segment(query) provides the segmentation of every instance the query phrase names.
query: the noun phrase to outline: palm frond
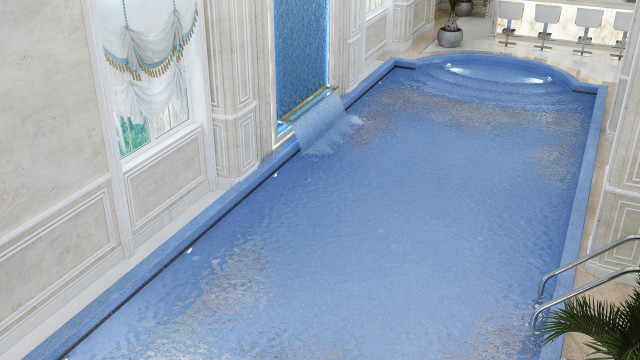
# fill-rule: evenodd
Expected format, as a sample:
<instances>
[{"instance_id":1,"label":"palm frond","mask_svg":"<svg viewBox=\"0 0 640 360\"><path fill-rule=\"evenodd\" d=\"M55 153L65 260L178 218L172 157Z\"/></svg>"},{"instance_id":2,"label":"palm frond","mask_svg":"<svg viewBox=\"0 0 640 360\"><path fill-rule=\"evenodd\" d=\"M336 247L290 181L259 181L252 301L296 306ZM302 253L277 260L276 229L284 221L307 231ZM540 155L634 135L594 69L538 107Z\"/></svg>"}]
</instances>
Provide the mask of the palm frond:
<instances>
[{"instance_id":1,"label":"palm frond","mask_svg":"<svg viewBox=\"0 0 640 360\"><path fill-rule=\"evenodd\" d=\"M556 339L562 335L569 332L578 332L589 336L595 339L602 337L607 337L617 330L618 324L617 319L620 315L620 310L613 304L609 304L604 301L598 301L588 297L581 297L564 303L564 308L556 309L542 319L541 325L538 332L542 338L541 344L544 345Z\"/></svg>"},{"instance_id":2,"label":"palm frond","mask_svg":"<svg viewBox=\"0 0 640 360\"><path fill-rule=\"evenodd\" d=\"M604 357L590 358L592 360L612 359L617 360L640 360L640 291L636 288L627 300L618 305L604 301L596 300L590 297L580 297L564 303L564 308L556 309L543 318L537 332L541 346L549 343L568 332L577 332L590 337L594 340L584 344L594 351L590 355L604 355ZM637 280L640 287L640 275Z\"/></svg>"}]
</instances>

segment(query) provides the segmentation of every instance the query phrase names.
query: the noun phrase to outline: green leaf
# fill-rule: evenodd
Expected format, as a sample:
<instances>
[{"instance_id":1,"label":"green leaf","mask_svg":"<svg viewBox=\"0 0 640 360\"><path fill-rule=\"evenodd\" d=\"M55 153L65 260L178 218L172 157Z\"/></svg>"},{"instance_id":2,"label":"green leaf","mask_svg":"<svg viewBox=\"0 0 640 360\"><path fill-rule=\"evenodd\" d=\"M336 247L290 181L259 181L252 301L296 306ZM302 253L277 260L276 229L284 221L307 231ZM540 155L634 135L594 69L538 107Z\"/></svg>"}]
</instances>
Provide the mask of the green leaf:
<instances>
[{"instance_id":1,"label":"green leaf","mask_svg":"<svg viewBox=\"0 0 640 360\"><path fill-rule=\"evenodd\" d=\"M635 287L629 298L619 305L586 297L575 298L564 303L564 308L560 308L553 311L547 316L543 317L538 330L539 339L542 345L546 344L569 332L577 332L590 337L594 340L584 344L595 351L588 355L604 355L604 357L588 358L592 360L600 359L629 360L640 360L640 291ZM640 275L637 280L640 287Z\"/></svg>"}]
</instances>

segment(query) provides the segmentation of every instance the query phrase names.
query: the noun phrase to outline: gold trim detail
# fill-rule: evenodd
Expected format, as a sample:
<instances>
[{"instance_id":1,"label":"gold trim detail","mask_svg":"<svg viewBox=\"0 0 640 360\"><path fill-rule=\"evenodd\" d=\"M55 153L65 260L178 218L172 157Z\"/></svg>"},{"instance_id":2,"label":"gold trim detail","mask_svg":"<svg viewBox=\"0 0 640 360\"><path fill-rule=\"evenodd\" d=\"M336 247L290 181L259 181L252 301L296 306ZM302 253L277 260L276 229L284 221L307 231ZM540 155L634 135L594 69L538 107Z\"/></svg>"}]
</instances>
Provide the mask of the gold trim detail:
<instances>
[{"instance_id":1,"label":"gold trim detail","mask_svg":"<svg viewBox=\"0 0 640 360\"><path fill-rule=\"evenodd\" d=\"M323 92L328 90L327 96L336 91L338 87L334 85L325 85L311 95L279 119L278 118L278 122L283 124L290 125L294 123L298 118L306 113L310 109L308 109L301 114L297 118L293 120L289 119L292 115L296 113L304 106L308 103L313 100L317 97Z\"/></svg>"}]
</instances>

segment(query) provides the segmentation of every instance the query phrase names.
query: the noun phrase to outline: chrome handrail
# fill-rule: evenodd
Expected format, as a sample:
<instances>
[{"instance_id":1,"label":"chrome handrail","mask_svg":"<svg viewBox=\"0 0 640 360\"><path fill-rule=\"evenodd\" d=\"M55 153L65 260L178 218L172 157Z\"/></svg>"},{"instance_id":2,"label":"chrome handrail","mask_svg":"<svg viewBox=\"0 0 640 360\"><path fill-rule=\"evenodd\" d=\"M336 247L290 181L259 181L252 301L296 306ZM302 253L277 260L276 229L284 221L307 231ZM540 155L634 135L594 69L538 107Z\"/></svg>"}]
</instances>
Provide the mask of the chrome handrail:
<instances>
[{"instance_id":1,"label":"chrome handrail","mask_svg":"<svg viewBox=\"0 0 640 360\"><path fill-rule=\"evenodd\" d=\"M543 294L545 285L549 279L586 261L598 256L607 251L622 244L632 240L640 240L640 235L636 234L621 238L593 252L587 254L582 257L551 272L550 272L543 277L540 283L538 291L537 299L541 298Z\"/></svg>"},{"instance_id":2,"label":"chrome handrail","mask_svg":"<svg viewBox=\"0 0 640 360\"><path fill-rule=\"evenodd\" d=\"M559 303L574 297L589 290L613 279L628 273L640 273L640 267L634 267L627 267L614 272L587 284L571 292L545 303L537 307L531 320L530 325L533 329L540 313L546 309Z\"/></svg>"}]
</instances>

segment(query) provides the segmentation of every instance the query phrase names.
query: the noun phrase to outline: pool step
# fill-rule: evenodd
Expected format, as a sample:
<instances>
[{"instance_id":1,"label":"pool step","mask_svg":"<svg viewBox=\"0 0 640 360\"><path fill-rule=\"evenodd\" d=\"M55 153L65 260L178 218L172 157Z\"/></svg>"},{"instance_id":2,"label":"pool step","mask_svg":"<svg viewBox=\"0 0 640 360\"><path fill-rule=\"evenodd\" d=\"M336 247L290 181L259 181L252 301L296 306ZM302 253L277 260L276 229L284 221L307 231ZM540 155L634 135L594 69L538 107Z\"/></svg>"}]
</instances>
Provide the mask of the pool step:
<instances>
[{"instance_id":1,"label":"pool step","mask_svg":"<svg viewBox=\"0 0 640 360\"><path fill-rule=\"evenodd\" d=\"M489 81L462 75L443 68L437 68L429 71L416 71L407 85L416 86L431 93L459 99L477 102L486 102L505 105L520 103L525 96L530 106L541 106L546 109L561 106L566 106L566 99L556 95L569 91L568 87L564 84L552 82L540 84L524 84L502 83L498 81Z\"/></svg>"}]
</instances>

